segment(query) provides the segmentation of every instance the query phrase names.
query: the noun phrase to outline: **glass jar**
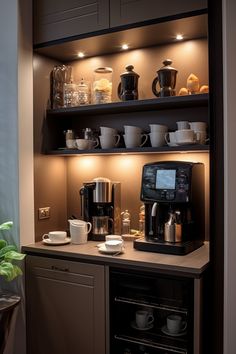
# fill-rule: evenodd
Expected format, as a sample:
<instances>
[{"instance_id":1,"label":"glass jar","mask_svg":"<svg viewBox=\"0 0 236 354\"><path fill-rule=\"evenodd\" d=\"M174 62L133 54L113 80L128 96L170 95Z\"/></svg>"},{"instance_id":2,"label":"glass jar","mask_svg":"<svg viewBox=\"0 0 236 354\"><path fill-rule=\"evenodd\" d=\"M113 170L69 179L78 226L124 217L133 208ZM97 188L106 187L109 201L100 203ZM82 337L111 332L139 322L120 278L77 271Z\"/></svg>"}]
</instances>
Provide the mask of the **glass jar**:
<instances>
[{"instance_id":1,"label":"glass jar","mask_svg":"<svg viewBox=\"0 0 236 354\"><path fill-rule=\"evenodd\" d=\"M64 107L69 107L78 106L78 85L73 83L65 83L64 86Z\"/></svg>"},{"instance_id":2,"label":"glass jar","mask_svg":"<svg viewBox=\"0 0 236 354\"><path fill-rule=\"evenodd\" d=\"M145 208L144 204L142 205L141 206L139 212L139 234L142 236L144 236L145 232Z\"/></svg>"},{"instance_id":3,"label":"glass jar","mask_svg":"<svg viewBox=\"0 0 236 354\"><path fill-rule=\"evenodd\" d=\"M78 84L78 104L81 105L86 105L90 103L90 86L89 82L86 81L82 78L80 82Z\"/></svg>"},{"instance_id":4,"label":"glass jar","mask_svg":"<svg viewBox=\"0 0 236 354\"><path fill-rule=\"evenodd\" d=\"M94 74L94 80L92 88L93 99L93 103L96 104L110 103L111 102L112 94L112 74L113 70L111 68L107 67L103 67L95 69Z\"/></svg>"},{"instance_id":5,"label":"glass jar","mask_svg":"<svg viewBox=\"0 0 236 354\"><path fill-rule=\"evenodd\" d=\"M128 210L125 210L125 211L121 213L122 220L121 221L121 235L130 235L130 226L131 222L130 218L130 214Z\"/></svg>"}]
</instances>

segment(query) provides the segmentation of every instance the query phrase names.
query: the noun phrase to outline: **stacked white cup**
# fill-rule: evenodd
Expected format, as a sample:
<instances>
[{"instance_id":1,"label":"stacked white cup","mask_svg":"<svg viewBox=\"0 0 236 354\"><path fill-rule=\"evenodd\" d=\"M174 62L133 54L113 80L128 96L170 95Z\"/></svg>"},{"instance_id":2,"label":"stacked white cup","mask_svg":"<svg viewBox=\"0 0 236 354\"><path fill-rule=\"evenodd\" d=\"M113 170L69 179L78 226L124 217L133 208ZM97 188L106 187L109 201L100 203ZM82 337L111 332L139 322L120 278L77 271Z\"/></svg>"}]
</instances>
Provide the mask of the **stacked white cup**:
<instances>
[{"instance_id":1,"label":"stacked white cup","mask_svg":"<svg viewBox=\"0 0 236 354\"><path fill-rule=\"evenodd\" d=\"M102 150L103 149L110 149L115 147L118 146L120 139L120 135L118 134L116 129L108 127L100 127L101 134L99 137L100 142Z\"/></svg>"},{"instance_id":2,"label":"stacked white cup","mask_svg":"<svg viewBox=\"0 0 236 354\"><path fill-rule=\"evenodd\" d=\"M198 137L197 136L197 141L198 143L203 145L206 144L207 140L207 123L205 122L190 122L190 127Z\"/></svg>"},{"instance_id":3,"label":"stacked white cup","mask_svg":"<svg viewBox=\"0 0 236 354\"><path fill-rule=\"evenodd\" d=\"M124 129L125 134L123 135L124 139L125 145L127 148L132 148L139 147L143 146L146 142L148 138L148 135L146 134L142 134L142 130L140 127L134 126L126 125L125 124Z\"/></svg>"},{"instance_id":4,"label":"stacked white cup","mask_svg":"<svg viewBox=\"0 0 236 354\"><path fill-rule=\"evenodd\" d=\"M151 146L154 147L160 147L164 145L165 143L165 135L168 130L168 127L164 125L158 124L149 124L150 129L149 138L150 136Z\"/></svg>"}]
</instances>

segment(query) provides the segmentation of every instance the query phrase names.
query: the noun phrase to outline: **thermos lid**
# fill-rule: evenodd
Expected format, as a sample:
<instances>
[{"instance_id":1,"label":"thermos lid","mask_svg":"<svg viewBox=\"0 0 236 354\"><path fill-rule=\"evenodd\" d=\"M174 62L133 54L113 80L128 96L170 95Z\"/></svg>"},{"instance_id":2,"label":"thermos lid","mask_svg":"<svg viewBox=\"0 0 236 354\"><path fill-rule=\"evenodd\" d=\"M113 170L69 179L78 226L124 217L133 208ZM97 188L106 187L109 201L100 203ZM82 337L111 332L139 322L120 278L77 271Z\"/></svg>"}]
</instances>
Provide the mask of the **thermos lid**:
<instances>
[{"instance_id":1,"label":"thermos lid","mask_svg":"<svg viewBox=\"0 0 236 354\"><path fill-rule=\"evenodd\" d=\"M158 72L167 71L165 70L171 71L178 72L175 68L171 67L172 61L171 59L165 59L163 62L164 66L160 68L157 72Z\"/></svg>"},{"instance_id":2,"label":"thermos lid","mask_svg":"<svg viewBox=\"0 0 236 354\"><path fill-rule=\"evenodd\" d=\"M126 71L120 75L120 77L129 76L135 76L139 78L139 75L135 72L133 71L134 67L133 65L128 65L125 67Z\"/></svg>"}]
</instances>

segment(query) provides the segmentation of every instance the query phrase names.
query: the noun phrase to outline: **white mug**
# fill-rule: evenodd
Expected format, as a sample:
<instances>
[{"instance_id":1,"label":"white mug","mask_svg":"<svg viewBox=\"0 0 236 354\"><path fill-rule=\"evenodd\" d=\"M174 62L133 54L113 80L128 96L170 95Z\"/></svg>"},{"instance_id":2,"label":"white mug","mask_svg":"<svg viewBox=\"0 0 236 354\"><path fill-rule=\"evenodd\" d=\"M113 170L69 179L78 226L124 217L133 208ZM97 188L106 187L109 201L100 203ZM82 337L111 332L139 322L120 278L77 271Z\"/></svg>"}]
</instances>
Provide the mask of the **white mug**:
<instances>
[{"instance_id":1,"label":"white mug","mask_svg":"<svg viewBox=\"0 0 236 354\"><path fill-rule=\"evenodd\" d=\"M96 137L95 140L87 140L88 142L88 149L94 149L99 145L99 141Z\"/></svg>"},{"instance_id":2,"label":"white mug","mask_svg":"<svg viewBox=\"0 0 236 354\"><path fill-rule=\"evenodd\" d=\"M197 142L202 145L206 144L206 142L210 139L207 139L207 134L205 130L203 131L195 131L195 133L197 136Z\"/></svg>"},{"instance_id":3,"label":"white mug","mask_svg":"<svg viewBox=\"0 0 236 354\"><path fill-rule=\"evenodd\" d=\"M205 131L207 128L207 123L205 122L190 122L189 125L190 123L190 128L196 132L197 131Z\"/></svg>"},{"instance_id":4,"label":"white mug","mask_svg":"<svg viewBox=\"0 0 236 354\"><path fill-rule=\"evenodd\" d=\"M156 131L154 132L149 133L151 144L152 147L159 147L164 145L165 143L165 132Z\"/></svg>"},{"instance_id":5,"label":"white mug","mask_svg":"<svg viewBox=\"0 0 236 354\"><path fill-rule=\"evenodd\" d=\"M188 121L178 121L177 123L176 121L177 127L177 129L180 130L190 129L190 125Z\"/></svg>"},{"instance_id":6,"label":"white mug","mask_svg":"<svg viewBox=\"0 0 236 354\"><path fill-rule=\"evenodd\" d=\"M126 148L132 148L139 147L143 146L146 142L148 138L148 136L147 134L133 133L128 133L123 135L125 143ZM142 138L144 138L143 142L142 143Z\"/></svg>"},{"instance_id":7,"label":"white mug","mask_svg":"<svg viewBox=\"0 0 236 354\"><path fill-rule=\"evenodd\" d=\"M68 220L70 225L70 229L71 243L76 244L83 244L87 242L88 237L88 233L91 231L92 225L90 222L86 222L82 220Z\"/></svg>"},{"instance_id":8,"label":"white mug","mask_svg":"<svg viewBox=\"0 0 236 354\"><path fill-rule=\"evenodd\" d=\"M102 127L104 126L100 127L101 135L111 134L112 135L117 135L117 130L113 128L107 127Z\"/></svg>"},{"instance_id":9,"label":"white mug","mask_svg":"<svg viewBox=\"0 0 236 354\"><path fill-rule=\"evenodd\" d=\"M120 135L117 135L106 134L99 136L99 137L102 150L103 149L107 149L115 147L119 144L120 139Z\"/></svg>"},{"instance_id":10,"label":"white mug","mask_svg":"<svg viewBox=\"0 0 236 354\"><path fill-rule=\"evenodd\" d=\"M175 134L175 132L167 132L165 135L165 139L166 143L170 146L177 146Z\"/></svg>"},{"instance_id":11,"label":"white mug","mask_svg":"<svg viewBox=\"0 0 236 354\"><path fill-rule=\"evenodd\" d=\"M168 127L166 125L156 124L149 124L151 134L153 132L164 132L164 133L168 131Z\"/></svg>"},{"instance_id":12,"label":"white mug","mask_svg":"<svg viewBox=\"0 0 236 354\"><path fill-rule=\"evenodd\" d=\"M137 327L143 329L141 328L146 328L150 326L154 321L154 317L153 316L149 311L145 310L137 310L135 314L135 319Z\"/></svg>"},{"instance_id":13,"label":"white mug","mask_svg":"<svg viewBox=\"0 0 236 354\"><path fill-rule=\"evenodd\" d=\"M182 129L184 130L179 130L175 131L175 133L176 143L181 145L182 144L189 144L194 143L198 140L199 134L194 132L193 130L189 129Z\"/></svg>"},{"instance_id":14,"label":"white mug","mask_svg":"<svg viewBox=\"0 0 236 354\"><path fill-rule=\"evenodd\" d=\"M183 321L181 316L179 315L169 315L167 318L167 327L168 331L172 334L177 334L183 331L187 328L187 324L186 321Z\"/></svg>"},{"instance_id":15,"label":"white mug","mask_svg":"<svg viewBox=\"0 0 236 354\"><path fill-rule=\"evenodd\" d=\"M76 145L79 150L85 150L89 148L89 140L85 139L76 139Z\"/></svg>"},{"instance_id":16,"label":"white mug","mask_svg":"<svg viewBox=\"0 0 236 354\"><path fill-rule=\"evenodd\" d=\"M60 241L58 242L65 240L67 236L67 233L64 231L52 231L48 232L49 233L43 235L42 239L44 240L49 239L53 242L57 242Z\"/></svg>"},{"instance_id":17,"label":"white mug","mask_svg":"<svg viewBox=\"0 0 236 354\"><path fill-rule=\"evenodd\" d=\"M137 133L141 134L142 130L140 127L134 126L125 125L124 128L125 135L127 134L131 134L136 133L139 134Z\"/></svg>"}]
</instances>

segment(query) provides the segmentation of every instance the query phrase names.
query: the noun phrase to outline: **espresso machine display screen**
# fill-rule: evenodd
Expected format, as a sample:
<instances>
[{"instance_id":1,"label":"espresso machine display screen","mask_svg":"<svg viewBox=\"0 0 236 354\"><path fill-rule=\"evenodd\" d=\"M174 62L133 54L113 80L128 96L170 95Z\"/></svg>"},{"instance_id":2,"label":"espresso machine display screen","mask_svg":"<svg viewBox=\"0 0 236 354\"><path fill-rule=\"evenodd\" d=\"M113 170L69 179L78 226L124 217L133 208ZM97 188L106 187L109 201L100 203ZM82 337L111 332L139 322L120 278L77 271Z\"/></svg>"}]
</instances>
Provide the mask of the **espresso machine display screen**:
<instances>
[{"instance_id":1,"label":"espresso machine display screen","mask_svg":"<svg viewBox=\"0 0 236 354\"><path fill-rule=\"evenodd\" d=\"M156 189L175 189L176 174L176 170L157 170L156 179Z\"/></svg>"}]
</instances>

